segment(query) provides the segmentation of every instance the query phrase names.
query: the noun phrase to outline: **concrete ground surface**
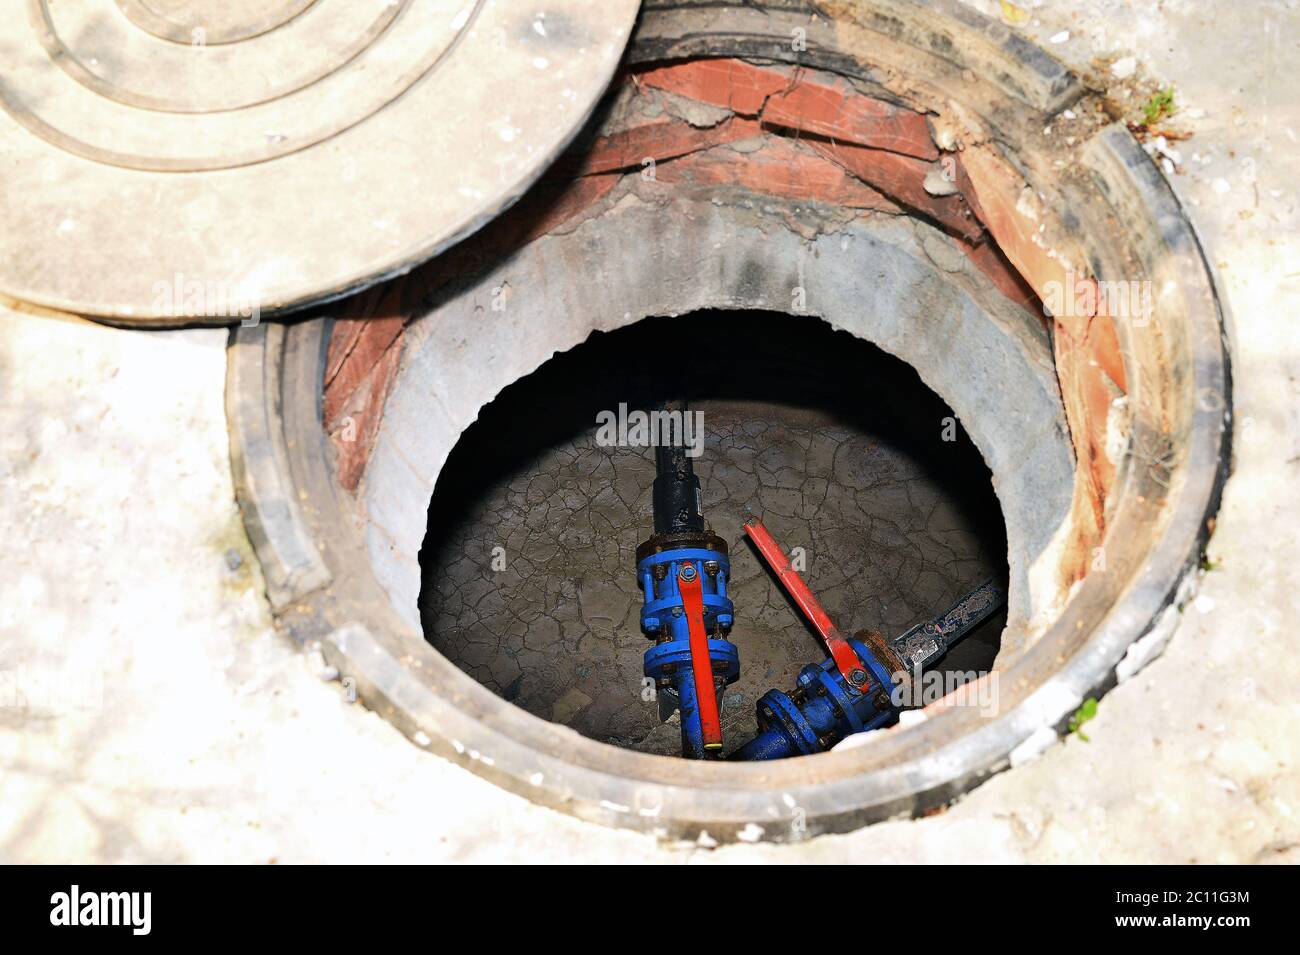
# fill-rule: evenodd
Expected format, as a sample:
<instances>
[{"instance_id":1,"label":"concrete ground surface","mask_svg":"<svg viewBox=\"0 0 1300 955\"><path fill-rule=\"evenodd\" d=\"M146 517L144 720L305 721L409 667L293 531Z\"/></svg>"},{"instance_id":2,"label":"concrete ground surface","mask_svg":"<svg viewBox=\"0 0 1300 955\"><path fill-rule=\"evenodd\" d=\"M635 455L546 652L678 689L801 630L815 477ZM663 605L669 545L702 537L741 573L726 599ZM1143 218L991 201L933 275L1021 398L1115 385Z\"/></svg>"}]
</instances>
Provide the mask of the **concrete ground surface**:
<instances>
[{"instance_id":1,"label":"concrete ground surface","mask_svg":"<svg viewBox=\"0 0 1300 955\"><path fill-rule=\"evenodd\" d=\"M232 493L223 399L226 331L137 332L4 309L0 321L0 549L0 856L10 862L611 861L642 862L1300 862L1300 659L1294 651L1300 520L1300 343L1296 189L1300 107L1288 76L1300 37L1300 14L1290 2L1024 0L1023 31L1078 67L1103 53L1135 57L1137 68L1175 86L1192 139L1177 144L1182 169L1171 178L1200 228L1234 314L1235 467L1210 546L1210 566L1163 655L1104 698L1084 740L1072 736L929 818L893 821L792 846L739 845L710 850L592 826L531 804L414 747L379 717L345 701L337 684L321 682L318 664L274 630ZM971 4L999 16L1002 4Z\"/></svg>"}]
</instances>

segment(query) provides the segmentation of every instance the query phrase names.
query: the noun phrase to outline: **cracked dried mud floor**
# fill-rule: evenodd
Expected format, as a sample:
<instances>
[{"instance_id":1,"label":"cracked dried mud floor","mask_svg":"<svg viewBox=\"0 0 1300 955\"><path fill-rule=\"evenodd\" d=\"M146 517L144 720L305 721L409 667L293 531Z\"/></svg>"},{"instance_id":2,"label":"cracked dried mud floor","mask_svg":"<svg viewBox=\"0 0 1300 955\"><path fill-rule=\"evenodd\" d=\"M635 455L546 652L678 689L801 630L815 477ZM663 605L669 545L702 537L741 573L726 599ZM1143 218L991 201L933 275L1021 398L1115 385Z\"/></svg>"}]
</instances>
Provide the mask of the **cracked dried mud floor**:
<instances>
[{"instance_id":1,"label":"cracked dried mud floor","mask_svg":"<svg viewBox=\"0 0 1300 955\"><path fill-rule=\"evenodd\" d=\"M736 624L730 636L741 651L741 676L724 694L724 731L730 750L753 734L755 700L771 687L788 688L801 666L825 659L818 641L742 536L741 523L759 514L789 551L802 548L807 578L839 627L898 633L945 608L981 579L1005 573L1005 530L987 469L946 406L904 364L816 319L732 312L653 320L591 340L499 395L457 444L434 496L424 554L423 623L430 642L476 680L535 715L570 726L588 737L646 752L674 755L681 751L677 717L660 724L657 704L642 687L642 656L649 643L639 630L640 597L634 574L635 547L650 534L653 452L647 447L603 447L597 442L596 412L650 406L680 389L704 424L703 452L696 460L707 522L730 544ZM973 633L945 662L949 670L984 670L991 665L1005 616L1000 614ZM671 363L687 389L661 378L656 370ZM663 349L673 342L690 342L689 355Z\"/></svg>"}]
</instances>

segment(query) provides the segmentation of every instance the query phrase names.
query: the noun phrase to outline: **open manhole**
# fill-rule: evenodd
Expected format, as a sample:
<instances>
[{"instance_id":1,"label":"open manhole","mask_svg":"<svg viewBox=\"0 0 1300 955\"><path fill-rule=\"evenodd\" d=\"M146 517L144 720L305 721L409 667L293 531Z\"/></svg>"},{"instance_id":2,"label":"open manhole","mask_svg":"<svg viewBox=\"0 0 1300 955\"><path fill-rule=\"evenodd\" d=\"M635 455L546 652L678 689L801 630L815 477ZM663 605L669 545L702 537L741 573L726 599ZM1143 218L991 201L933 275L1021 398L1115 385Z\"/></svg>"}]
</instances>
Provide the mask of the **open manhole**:
<instances>
[{"instance_id":1,"label":"open manhole","mask_svg":"<svg viewBox=\"0 0 1300 955\"><path fill-rule=\"evenodd\" d=\"M793 551L795 566L813 582L830 617L856 628L903 635L987 579L1006 580L1006 533L988 469L948 407L903 362L823 322L763 312L735 311L650 319L612 333L600 333L502 391L460 438L439 475L422 552L421 622L430 644L489 689L535 715L570 726L591 739L663 755L680 755L680 712L656 707L657 689L646 680L635 550L651 534L656 455L648 449L649 424L668 401L690 394L687 457L701 484L701 510L712 533L730 543L728 588L735 607L739 674L722 692L721 724L728 755L755 734L755 702L772 687L792 687L801 668L822 659L819 643L754 549L742 545L744 520L757 515ZM1006 615L995 614L962 639L934 668L944 687L991 671ZM672 345L672 370L665 374L665 343L690 342L685 354Z\"/></svg>"},{"instance_id":2,"label":"open manhole","mask_svg":"<svg viewBox=\"0 0 1300 955\"><path fill-rule=\"evenodd\" d=\"M1164 181L1124 127L1110 124L1077 80L1040 50L963 8L946 4L647 4L616 83L585 133L519 204L428 265L305 321L241 328L233 338L228 397L239 494L275 610L295 638L317 643L364 700L415 740L534 800L597 821L690 838L785 840L933 807L1049 745L1081 702L1134 673L1166 641L1200 555L1225 473L1229 388L1219 303L1194 233ZM755 696L792 685L797 662L821 664L816 641L746 542L740 523L755 515L808 559L802 570L841 628L897 636L990 575L1006 590L1006 612L969 635L943 666L981 674L967 697L926 700L897 726L818 740L812 756L762 761L676 759L670 713L642 688L637 545L650 535L654 453L632 441L601 441L592 418L683 400L706 421L697 472L710 531L725 544L743 680L721 687L723 728L736 740L754 732Z\"/></svg>"}]
</instances>

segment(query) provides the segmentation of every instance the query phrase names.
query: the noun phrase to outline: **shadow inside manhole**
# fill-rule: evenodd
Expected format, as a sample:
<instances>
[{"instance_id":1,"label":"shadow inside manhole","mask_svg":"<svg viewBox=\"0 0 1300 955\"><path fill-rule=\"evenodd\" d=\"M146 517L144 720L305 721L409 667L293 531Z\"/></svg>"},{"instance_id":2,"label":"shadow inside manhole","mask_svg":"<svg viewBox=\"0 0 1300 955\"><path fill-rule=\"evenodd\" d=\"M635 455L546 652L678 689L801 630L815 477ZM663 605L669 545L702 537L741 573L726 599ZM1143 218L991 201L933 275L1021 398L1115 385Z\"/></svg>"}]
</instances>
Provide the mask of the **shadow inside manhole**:
<instances>
[{"instance_id":1,"label":"shadow inside manhole","mask_svg":"<svg viewBox=\"0 0 1300 955\"><path fill-rule=\"evenodd\" d=\"M890 638L935 615L985 578L1007 579L1005 526L986 465L947 405L906 364L818 319L763 312L701 312L650 320L594 337L505 389L462 436L438 478L421 560L423 579L420 608L426 639L466 673L533 715L568 725L589 738L645 752L680 755L678 717L661 724L659 708L643 686L642 656L650 644L640 631L635 549L652 531L651 494L656 465L651 447L605 446L598 435L598 413L654 409L667 399L684 397L703 422L703 451L695 461L708 525L730 545L735 623L730 638L740 649L740 678L723 693L723 727L728 751L754 735L755 703L769 688L789 689L802 666L826 659L821 644L740 531L744 519L756 514L803 564L804 576L841 630L878 629ZM948 653L938 668L950 674L991 670L1006 616L1003 610L978 627Z\"/></svg>"}]
</instances>

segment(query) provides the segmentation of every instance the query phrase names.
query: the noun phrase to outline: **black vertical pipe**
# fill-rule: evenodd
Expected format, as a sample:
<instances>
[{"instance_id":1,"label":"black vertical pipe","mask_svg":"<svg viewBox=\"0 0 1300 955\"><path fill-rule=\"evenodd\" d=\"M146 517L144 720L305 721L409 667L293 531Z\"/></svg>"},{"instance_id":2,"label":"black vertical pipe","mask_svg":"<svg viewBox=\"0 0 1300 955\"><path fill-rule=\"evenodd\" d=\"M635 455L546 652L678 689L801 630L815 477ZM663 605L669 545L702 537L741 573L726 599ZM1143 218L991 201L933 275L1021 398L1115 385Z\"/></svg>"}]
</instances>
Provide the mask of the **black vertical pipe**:
<instances>
[{"instance_id":1,"label":"black vertical pipe","mask_svg":"<svg viewBox=\"0 0 1300 955\"><path fill-rule=\"evenodd\" d=\"M684 427L676 432L682 443L657 445L655 450L656 474L652 494L655 534L675 534L704 531L700 485L684 443L686 404L684 400L665 402L663 411L680 412Z\"/></svg>"}]
</instances>

